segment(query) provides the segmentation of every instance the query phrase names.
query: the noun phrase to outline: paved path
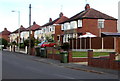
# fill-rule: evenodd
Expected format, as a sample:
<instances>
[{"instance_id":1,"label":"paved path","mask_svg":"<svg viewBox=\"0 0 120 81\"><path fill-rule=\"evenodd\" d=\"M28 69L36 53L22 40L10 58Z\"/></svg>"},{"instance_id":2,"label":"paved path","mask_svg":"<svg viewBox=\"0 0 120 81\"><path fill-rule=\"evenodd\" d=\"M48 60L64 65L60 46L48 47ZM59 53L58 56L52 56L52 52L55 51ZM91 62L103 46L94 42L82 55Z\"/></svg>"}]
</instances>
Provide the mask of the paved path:
<instances>
[{"instance_id":1,"label":"paved path","mask_svg":"<svg viewBox=\"0 0 120 81\"><path fill-rule=\"evenodd\" d=\"M64 67L62 63L57 64L55 64L59 62L55 61L51 60L51 61L41 58L33 56L26 55L22 54L16 53L11 52L3 51L2 55L3 57L3 68L2 66L3 70L3 79L118 79L118 76L114 74L102 73L98 72L98 73L93 71L93 72L89 70L78 68L80 69L71 68L73 67L68 66L68 65L70 64L66 64L67 66L65 66ZM62 65L60 65L60 64L62 64ZM71 65L73 65L72 63Z\"/></svg>"}]
</instances>

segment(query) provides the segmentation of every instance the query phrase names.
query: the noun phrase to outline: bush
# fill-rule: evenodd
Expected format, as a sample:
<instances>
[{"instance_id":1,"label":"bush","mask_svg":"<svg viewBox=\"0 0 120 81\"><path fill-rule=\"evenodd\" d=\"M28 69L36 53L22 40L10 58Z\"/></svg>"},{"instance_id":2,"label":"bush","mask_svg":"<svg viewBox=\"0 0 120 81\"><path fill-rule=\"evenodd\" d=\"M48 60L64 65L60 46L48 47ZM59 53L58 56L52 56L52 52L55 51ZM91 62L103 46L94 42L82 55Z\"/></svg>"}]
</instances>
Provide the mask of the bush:
<instances>
[{"instance_id":1,"label":"bush","mask_svg":"<svg viewBox=\"0 0 120 81\"><path fill-rule=\"evenodd\" d=\"M24 45L29 47L29 39L27 39L24 41ZM31 48L33 48L35 43L34 40L34 38L31 38Z\"/></svg>"},{"instance_id":2,"label":"bush","mask_svg":"<svg viewBox=\"0 0 120 81\"><path fill-rule=\"evenodd\" d=\"M67 42L63 43L64 44L60 47L65 51L68 51L70 46L68 42Z\"/></svg>"},{"instance_id":3,"label":"bush","mask_svg":"<svg viewBox=\"0 0 120 81\"><path fill-rule=\"evenodd\" d=\"M0 45L4 45L3 49L4 48L5 49L8 45L8 41L2 38L0 38Z\"/></svg>"},{"instance_id":4,"label":"bush","mask_svg":"<svg viewBox=\"0 0 120 81\"><path fill-rule=\"evenodd\" d=\"M19 46L21 48L25 48L25 47L24 43L20 43Z\"/></svg>"}]
</instances>

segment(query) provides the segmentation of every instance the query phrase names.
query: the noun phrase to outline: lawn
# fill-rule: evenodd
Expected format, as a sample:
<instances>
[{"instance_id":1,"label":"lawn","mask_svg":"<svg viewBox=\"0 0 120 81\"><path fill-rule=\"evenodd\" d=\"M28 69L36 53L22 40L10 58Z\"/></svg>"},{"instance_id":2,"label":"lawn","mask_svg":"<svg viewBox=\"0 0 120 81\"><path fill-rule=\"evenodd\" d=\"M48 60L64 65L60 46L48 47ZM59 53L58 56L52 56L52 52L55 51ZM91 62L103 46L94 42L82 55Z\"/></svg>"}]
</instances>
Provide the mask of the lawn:
<instances>
[{"instance_id":1,"label":"lawn","mask_svg":"<svg viewBox=\"0 0 120 81\"><path fill-rule=\"evenodd\" d=\"M85 52L74 51L72 52L73 56L74 57L87 57L87 52ZM110 54L107 52L94 52L94 57L104 56L108 56Z\"/></svg>"}]
</instances>

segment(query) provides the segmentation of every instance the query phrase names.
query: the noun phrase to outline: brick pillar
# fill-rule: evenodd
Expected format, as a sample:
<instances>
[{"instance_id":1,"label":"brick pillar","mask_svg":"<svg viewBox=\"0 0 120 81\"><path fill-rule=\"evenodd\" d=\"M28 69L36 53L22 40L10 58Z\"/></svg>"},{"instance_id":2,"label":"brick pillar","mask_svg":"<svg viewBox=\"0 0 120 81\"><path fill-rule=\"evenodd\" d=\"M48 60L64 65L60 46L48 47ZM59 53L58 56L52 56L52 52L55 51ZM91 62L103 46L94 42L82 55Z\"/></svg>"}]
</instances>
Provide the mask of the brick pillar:
<instances>
[{"instance_id":1,"label":"brick pillar","mask_svg":"<svg viewBox=\"0 0 120 81\"><path fill-rule=\"evenodd\" d=\"M31 54L29 55L35 56L35 48L31 48Z\"/></svg>"},{"instance_id":2,"label":"brick pillar","mask_svg":"<svg viewBox=\"0 0 120 81\"><path fill-rule=\"evenodd\" d=\"M72 51L68 51L68 63L71 62L72 62Z\"/></svg>"},{"instance_id":3,"label":"brick pillar","mask_svg":"<svg viewBox=\"0 0 120 81\"><path fill-rule=\"evenodd\" d=\"M93 50L88 50L88 66L91 66L92 64L93 52Z\"/></svg>"},{"instance_id":4,"label":"brick pillar","mask_svg":"<svg viewBox=\"0 0 120 81\"><path fill-rule=\"evenodd\" d=\"M46 50L46 54L47 56L45 57L49 58L49 55L47 55L51 52L50 51L49 49Z\"/></svg>"},{"instance_id":5,"label":"brick pillar","mask_svg":"<svg viewBox=\"0 0 120 81\"><path fill-rule=\"evenodd\" d=\"M116 40L116 52L120 54L120 37L117 37Z\"/></svg>"},{"instance_id":6,"label":"brick pillar","mask_svg":"<svg viewBox=\"0 0 120 81\"><path fill-rule=\"evenodd\" d=\"M114 69L114 65L115 61L114 63L115 59L116 55L115 57L116 52L110 52L109 55L110 60L109 58L110 62L109 60L110 68L110 69Z\"/></svg>"},{"instance_id":7,"label":"brick pillar","mask_svg":"<svg viewBox=\"0 0 120 81\"><path fill-rule=\"evenodd\" d=\"M56 49L52 48L52 58L53 60L55 58L54 53L55 55L55 50Z\"/></svg>"}]
</instances>

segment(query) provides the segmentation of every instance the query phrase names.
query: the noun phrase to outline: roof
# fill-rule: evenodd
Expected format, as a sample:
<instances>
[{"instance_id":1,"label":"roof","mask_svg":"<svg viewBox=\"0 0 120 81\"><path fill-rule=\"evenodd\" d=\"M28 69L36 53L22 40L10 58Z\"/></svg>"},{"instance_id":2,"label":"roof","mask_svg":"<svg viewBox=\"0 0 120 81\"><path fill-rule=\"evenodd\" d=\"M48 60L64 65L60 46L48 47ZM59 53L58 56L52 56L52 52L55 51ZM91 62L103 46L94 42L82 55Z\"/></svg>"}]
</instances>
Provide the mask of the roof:
<instances>
[{"instance_id":1,"label":"roof","mask_svg":"<svg viewBox=\"0 0 120 81\"><path fill-rule=\"evenodd\" d=\"M6 29L8 28L4 28L4 31L0 32L0 34L5 35L10 35L12 33Z\"/></svg>"},{"instance_id":2,"label":"roof","mask_svg":"<svg viewBox=\"0 0 120 81\"><path fill-rule=\"evenodd\" d=\"M21 25L21 27L11 33L18 33L19 31L20 28L20 32L25 31L26 31L28 30Z\"/></svg>"},{"instance_id":3,"label":"roof","mask_svg":"<svg viewBox=\"0 0 120 81\"><path fill-rule=\"evenodd\" d=\"M107 36L120 37L120 33L107 32L102 32L101 35L103 37Z\"/></svg>"},{"instance_id":4,"label":"roof","mask_svg":"<svg viewBox=\"0 0 120 81\"><path fill-rule=\"evenodd\" d=\"M29 29L33 31L34 31L40 28L41 26L37 24L36 24L34 21L32 26L27 28L28 31Z\"/></svg>"},{"instance_id":5,"label":"roof","mask_svg":"<svg viewBox=\"0 0 120 81\"><path fill-rule=\"evenodd\" d=\"M55 24L59 24L69 19L70 18L66 18L68 17L61 15L63 16L61 16L53 21L47 23L42 26L43 27Z\"/></svg>"},{"instance_id":6,"label":"roof","mask_svg":"<svg viewBox=\"0 0 120 81\"><path fill-rule=\"evenodd\" d=\"M72 21L80 19L100 19L113 20L118 20L115 18L110 16L99 11L92 8L90 8L85 10L84 10L70 18L68 21L63 22L63 23Z\"/></svg>"}]
</instances>

